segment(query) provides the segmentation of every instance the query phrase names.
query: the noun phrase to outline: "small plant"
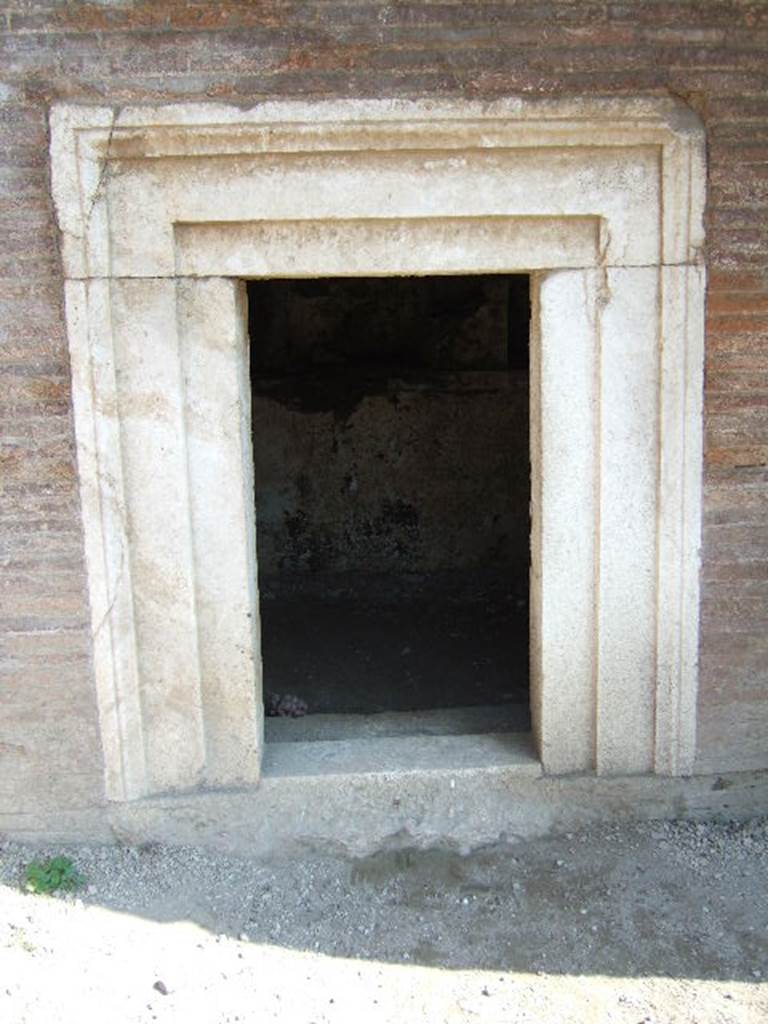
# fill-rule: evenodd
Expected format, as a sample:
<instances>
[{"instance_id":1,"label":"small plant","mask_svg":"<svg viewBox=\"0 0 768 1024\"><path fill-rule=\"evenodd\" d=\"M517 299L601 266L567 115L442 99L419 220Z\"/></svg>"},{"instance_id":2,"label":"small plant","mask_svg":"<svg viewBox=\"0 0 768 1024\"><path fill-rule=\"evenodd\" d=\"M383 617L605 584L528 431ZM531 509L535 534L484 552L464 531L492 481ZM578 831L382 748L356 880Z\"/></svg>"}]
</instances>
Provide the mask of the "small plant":
<instances>
[{"instance_id":1,"label":"small plant","mask_svg":"<svg viewBox=\"0 0 768 1024\"><path fill-rule=\"evenodd\" d=\"M64 856L58 856L42 862L34 861L27 866L25 873L25 887L28 891L41 894L49 894L59 890L71 891L84 883L84 879L77 871L72 860Z\"/></svg>"}]
</instances>

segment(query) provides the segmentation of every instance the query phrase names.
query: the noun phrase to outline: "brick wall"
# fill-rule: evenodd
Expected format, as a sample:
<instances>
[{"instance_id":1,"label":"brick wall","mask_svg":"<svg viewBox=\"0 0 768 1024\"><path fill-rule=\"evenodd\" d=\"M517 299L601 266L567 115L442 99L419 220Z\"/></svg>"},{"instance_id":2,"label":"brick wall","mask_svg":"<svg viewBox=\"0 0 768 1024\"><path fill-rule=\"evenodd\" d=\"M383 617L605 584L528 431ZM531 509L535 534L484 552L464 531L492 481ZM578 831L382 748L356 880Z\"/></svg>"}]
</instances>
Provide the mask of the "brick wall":
<instances>
[{"instance_id":1,"label":"brick wall","mask_svg":"<svg viewBox=\"0 0 768 1024\"><path fill-rule=\"evenodd\" d=\"M6 0L0 8L0 484L0 559L0 829L51 827L65 833L94 822L90 809L101 800L101 764L86 632L87 619L56 231L49 196L46 111L53 100L115 103L209 99L247 104L269 97L453 96L674 94L688 102L706 122L709 149L708 240L709 281L706 397L706 474L699 751L703 768L768 765L762 741L768 722L768 9L766 0L649 0L613 3L584 0L413 3L341 2L114 0L88 4Z\"/></svg>"}]
</instances>

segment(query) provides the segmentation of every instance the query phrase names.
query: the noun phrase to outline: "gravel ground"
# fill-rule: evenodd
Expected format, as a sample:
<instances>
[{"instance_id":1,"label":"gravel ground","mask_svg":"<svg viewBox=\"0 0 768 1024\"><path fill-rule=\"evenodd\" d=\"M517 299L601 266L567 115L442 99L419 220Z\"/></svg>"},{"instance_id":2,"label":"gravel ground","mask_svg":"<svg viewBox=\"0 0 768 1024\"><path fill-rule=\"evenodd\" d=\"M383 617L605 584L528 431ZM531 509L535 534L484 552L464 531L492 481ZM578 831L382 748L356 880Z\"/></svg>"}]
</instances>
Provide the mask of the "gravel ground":
<instances>
[{"instance_id":1,"label":"gravel ground","mask_svg":"<svg viewBox=\"0 0 768 1024\"><path fill-rule=\"evenodd\" d=\"M343 1022L555 1022L614 1021L634 1024L768 1022L768 821L737 824L665 823L607 827L509 846L488 847L465 857L446 851L389 850L358 861L316 855L273 863L237 858L199 849L161 846L44 848L7 842L0 844L0 1020L3 1024L99 1021L282 1021L300 1024ZM26 863L60 853L70 855L87 882L75 896L37 896L20 890Z\"/></svg>"}]
</instances>

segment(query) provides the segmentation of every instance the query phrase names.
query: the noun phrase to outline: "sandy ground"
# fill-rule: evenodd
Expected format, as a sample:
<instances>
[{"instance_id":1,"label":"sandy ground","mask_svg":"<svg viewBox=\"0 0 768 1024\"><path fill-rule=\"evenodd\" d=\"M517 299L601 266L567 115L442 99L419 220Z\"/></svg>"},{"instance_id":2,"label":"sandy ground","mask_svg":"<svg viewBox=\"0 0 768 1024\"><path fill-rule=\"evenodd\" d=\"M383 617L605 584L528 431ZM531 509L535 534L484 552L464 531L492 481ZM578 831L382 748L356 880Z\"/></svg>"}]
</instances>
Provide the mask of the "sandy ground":
<instances>
[{"instance_id":1,"label":"sandy ground","mask_svg":"<svg viewBox=\"0 0 768 1024\"><path fill-rule=\"evenodd\" d=\"M389 850L359 861L316 856L272 862L235 858L197 849L158 846L45 848L0 843L0 1020L3 1024L114 1021L295 1022L299 1024L403 1022L630 1022L634 1024L768 1022L768 819L744 824L651 823L640 826L608 827L513 846L486 848L466 857L444 851ZM88 883L76 896L37 897L18 888L27 862L64 851L73 857Z\"/></svg>"}]
</instances>

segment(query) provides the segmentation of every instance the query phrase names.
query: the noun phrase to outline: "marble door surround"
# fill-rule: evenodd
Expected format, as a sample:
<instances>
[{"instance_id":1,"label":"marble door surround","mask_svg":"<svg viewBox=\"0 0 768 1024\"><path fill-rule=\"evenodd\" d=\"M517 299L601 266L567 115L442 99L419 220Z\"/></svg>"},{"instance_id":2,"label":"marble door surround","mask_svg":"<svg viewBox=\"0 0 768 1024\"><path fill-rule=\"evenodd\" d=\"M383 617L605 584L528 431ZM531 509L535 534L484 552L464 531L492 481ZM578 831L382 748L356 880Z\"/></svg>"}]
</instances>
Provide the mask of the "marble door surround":
<instances>
[{"instance_id":1,"label":"marble door surround","mask_svg":"<svg viewBox=\"0 0 768 1024\"><path fill-rule=\"evenodd\" d=\"M52 185L61 238L95 676L109 800L122 801L175 790L255 785L259 778L263 733L245 278L529 272L532 276L531 460L532 464L531 695L535 745L545 773L690 774L695 751L702 442L704 136L699 120L676 100L442 102L359 101L266 103L250 109L203 103L122 108L57 105L51 113Z\"/></svg>"}]
</instances>

